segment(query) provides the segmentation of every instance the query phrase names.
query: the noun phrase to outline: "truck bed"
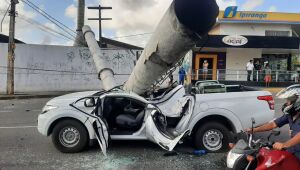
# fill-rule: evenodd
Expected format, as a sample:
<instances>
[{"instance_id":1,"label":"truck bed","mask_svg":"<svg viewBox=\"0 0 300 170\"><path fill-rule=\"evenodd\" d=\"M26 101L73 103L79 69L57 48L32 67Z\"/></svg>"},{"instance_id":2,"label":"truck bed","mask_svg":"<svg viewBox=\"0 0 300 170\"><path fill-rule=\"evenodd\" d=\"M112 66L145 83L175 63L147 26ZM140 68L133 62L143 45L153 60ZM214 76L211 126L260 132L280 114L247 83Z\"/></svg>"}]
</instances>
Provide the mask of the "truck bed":
<instances>
[{"instance_id":1,"label":"truck bed","mask_svg":"<svg viewBox=\"0 0 300 170\"><path fill-rule=\"evenodd\" d=\"M239 85L226 85L226 88L227 92L238 92L253 91L259 91L259 89L257 88L247 86Z\"/></svg>"},{"instance_id":2,"label":"truck bed","mask_svg":"<svg viewBox=\"0 0 300 170\"><path fill-rule=\"evenodd\" d=\"M255 118L256 122L256 126L260 125L273 119L274 117L274 110L271 110L267 101L257 99L260 96L271 96L272 94L266 91L250 91L255 89L249 89L249 91L246 91L247 89L243 91L239 91L223 93L203 94L196 94L196 101L195 112L209 112L213 114L224 114L222 113L216 113L223 110L226 112L232 113L235 117L239 119L243 127L241 128L246 128L251 126L251 117ZM203 108L205 105L205 111Z\"/></svg>"}]
</instances>

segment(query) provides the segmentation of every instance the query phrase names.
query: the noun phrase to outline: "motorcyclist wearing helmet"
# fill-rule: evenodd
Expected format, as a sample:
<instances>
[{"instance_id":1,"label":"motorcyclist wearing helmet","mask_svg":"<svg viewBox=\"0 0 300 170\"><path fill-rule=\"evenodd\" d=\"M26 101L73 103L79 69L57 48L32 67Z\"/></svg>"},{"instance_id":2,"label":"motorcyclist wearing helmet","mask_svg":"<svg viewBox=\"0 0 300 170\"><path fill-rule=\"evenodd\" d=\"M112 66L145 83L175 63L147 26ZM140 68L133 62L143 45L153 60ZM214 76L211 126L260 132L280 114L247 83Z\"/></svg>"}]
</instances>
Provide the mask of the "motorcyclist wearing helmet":
<instances>
[{"instance_id":1,"label":"motorcyclist wearing helmet","mask_svg":"<svg viewBox=\"0 0 300 170\"><path fill-rule=\"evenodd\" d=\"M282 106L282 110L284 114L284 115L268 123L262 125L253 129L253 133L258 132L262 132L271 130L275 128L280 127L279 128L287 124L289 124L290 129L290 133L291 139L283 143L279 142L276 142L273 146L274 149L280 150L285 149L296 156L300 162L300 106L300 85L293 85L279 92L277 95L278 98L286 99L286 103ZM245 132L252 133L252 129L248 128Z\"/></svg>"}]
</instances>

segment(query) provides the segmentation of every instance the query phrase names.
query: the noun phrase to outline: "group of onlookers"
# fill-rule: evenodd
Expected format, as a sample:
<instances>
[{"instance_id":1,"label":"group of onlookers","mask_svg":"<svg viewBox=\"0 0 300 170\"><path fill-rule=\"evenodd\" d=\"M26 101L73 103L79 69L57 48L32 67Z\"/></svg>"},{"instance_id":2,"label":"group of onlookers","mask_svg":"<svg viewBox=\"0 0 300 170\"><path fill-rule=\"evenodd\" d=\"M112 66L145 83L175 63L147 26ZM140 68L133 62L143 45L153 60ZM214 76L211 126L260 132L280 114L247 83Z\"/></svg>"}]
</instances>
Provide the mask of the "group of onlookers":
<instances>
[{"instance_id":1,"label":"group of onlookers","mask_svg":"<svg viewBox=\"0 0 300 170\"><path fill-rule=\"evenodd\" d=\"M246 64L247 76L247 81L251 81L251 77L253 77L253 81L257 81L261 80L261 79L264 74L264 79L266 87L269 87L270 83L272 80L272 71L268 62L265 62L263 65L259 62L261 61L256 61L254 64L252 59ZM179 70L178 74L179 76L179 84L184 84L184 83L186 76L186 72L184 68L182 66ZM202 70L203 68L203 72L202 76L203 80L206 80L207 78L208 67L209 65L206 59L203 63ZM171 77L173 83L173 76L172 78Z\"/></svg>"},{"instance_id":2,"label":"group of onlookers","mask_svg":"<svg viewBox=\"0 0 300 170\"><path fill-rule=\"evenodd\" d=\"M270 67L268 62L265 63L263 68L259 61L256 61L255 65L254 63L253 65L253 60L251 60L247 63L246 67L247 73L247 81L251 81L251 77L253 74L253 81L258 81L257 78L260 78L264 70L264 80L267 88L268 86L269 88L270 83L272 80L272 71Z\"/></svg>"}]
</instances>

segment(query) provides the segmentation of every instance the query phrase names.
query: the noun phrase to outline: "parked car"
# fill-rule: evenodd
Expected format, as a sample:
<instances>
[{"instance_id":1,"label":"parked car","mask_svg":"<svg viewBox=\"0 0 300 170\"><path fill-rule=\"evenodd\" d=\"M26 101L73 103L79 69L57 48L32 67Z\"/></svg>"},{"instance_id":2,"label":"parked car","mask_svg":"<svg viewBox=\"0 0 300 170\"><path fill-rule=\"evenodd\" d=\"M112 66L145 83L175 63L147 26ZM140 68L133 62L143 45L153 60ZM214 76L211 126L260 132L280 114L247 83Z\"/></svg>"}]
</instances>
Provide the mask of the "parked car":
<instances>
[{"instance_id":1,"label":"parked car","mask_svg":"<svg viewBox=\"0 0 300 170\"><path fill-rule=\"evenodd\" d=\"M98 92L92 91L74 93L54 98L47 103L38 117L38 131L45 136L52 135L52 140L56 148L62 152L78 152L83 150L90 141L97 139L100 146L105 155L109 140L149 140L157 144L164 149L171 151L176 146L179 141L188 136L192 138L197 149L201 148L213 152L219 152L225 150L232 139L233 133L239 132L245 128L250 127L251 123L251 117L255 118L258 125L271 120L274 116L274 102L272 96L269 92L261 91L205 94L187 95L183 86L179 85L166 91L160 95L153 98L145 98L133 93L129 93L117 88L109 91L102 91Z\"/></svg>"}]
</instances>

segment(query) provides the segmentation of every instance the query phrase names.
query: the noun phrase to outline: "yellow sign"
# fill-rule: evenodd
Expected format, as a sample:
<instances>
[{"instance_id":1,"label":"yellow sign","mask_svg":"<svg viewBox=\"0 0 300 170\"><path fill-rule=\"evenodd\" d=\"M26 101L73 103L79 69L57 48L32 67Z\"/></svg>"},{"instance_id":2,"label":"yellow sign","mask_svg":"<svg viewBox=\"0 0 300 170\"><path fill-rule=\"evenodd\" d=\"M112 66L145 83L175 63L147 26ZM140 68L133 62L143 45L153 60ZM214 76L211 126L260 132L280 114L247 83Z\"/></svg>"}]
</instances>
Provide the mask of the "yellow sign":
<instances>
[{"instance_id":1,"label":"yellow sign","mask_svg":"<svg viewBox=\"0 0 300 170\"><path fill-rule=\"evenodd\" d=\"M246 11L233 11L237 8L229 7L224 11L220 11L218 18L218 19L220 22L225 21L240 22L244 21L263 22L269 22L274 23L272 22L279 23L291 23L300 24L300 13L284 13L270 12L266 12Z\"/></svg>"}]
</instances>

